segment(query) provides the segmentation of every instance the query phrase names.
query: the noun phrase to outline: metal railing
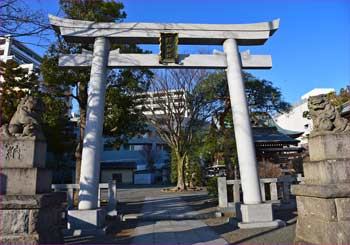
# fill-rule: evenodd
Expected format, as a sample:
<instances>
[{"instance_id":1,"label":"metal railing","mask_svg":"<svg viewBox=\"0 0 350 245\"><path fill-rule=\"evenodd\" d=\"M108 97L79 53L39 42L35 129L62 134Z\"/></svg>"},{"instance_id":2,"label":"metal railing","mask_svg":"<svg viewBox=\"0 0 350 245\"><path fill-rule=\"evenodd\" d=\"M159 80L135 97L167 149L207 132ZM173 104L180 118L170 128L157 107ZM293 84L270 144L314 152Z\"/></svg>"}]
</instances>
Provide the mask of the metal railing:
<instances>
[{"instance_id":1,"label":"metal railing","mask_svg":"<svg viewBox=\"0 0 350 245\"><path fill-rule=\"evenodd\" d=\"M277 178L264 178L260 179L260 185L262 197L263 202L270 201L274 202L281 201L284 203L289 203L291 199L291 195L290 188L292 184L303 182L304 178L299 175L297 176L285 176ZM241 180L227 180L226 177L218 177L218 191L219 207L222 208L228 207L235 203L240 203L242 191L241 190ZM228 202L228 195L231 195L228 192L228 186L232 185L232 198L233 202Z\"/></svg>"},{"instance_id":2,"label":"metal railing","mask_svg":"<svg viewBox=\"0 0 350 245\"><path fill-rule=\"evenodd\" d=\"M99 184L98 195L98 207L101 207L101 203L104 202L108 203L107 210L108 214L112 216L116 215L117 213L117 209L116 211L117 204L116 181L111 181L108 183L101 183ZM67 193L67 209L69 210L74 209L74 193L79 191L81 185L77 184L52 184L52 190L56 192L57 191L63 191Z\"/></svg>"}]
</instances>

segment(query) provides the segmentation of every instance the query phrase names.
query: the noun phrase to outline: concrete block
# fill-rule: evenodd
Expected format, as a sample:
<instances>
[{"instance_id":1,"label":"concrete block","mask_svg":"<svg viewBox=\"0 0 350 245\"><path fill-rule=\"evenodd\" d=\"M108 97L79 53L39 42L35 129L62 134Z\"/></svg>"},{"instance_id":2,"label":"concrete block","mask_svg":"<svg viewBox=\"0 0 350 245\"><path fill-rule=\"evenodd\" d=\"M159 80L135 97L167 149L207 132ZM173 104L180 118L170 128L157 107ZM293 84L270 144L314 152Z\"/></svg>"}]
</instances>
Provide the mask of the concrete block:
<instances>
[{"instance_id":1,"label":"concrete block","mask_svg":"<svg viewBox=\"0 0 350 245\"><path fill-rule=\"evenodd\" d=\"M3 235L11 235L15 234L28 233L29 227L29 222L30 210L26 209L28 210L1 210L1 217L0 234Z\"/></svg>"},{"instance_id":2,"label":"concrete block","mask_svg":"<svg viewBox=\"0 0 350 245\"><path fill-rule=\"evenodd\" d=\"M336 200L335 198L336 209L337 211L338 221L350 221L350 198L337 198Z\"/></svg>"},{"instance_id":3,"label":"concrete block","mask_svg":"<svg viewBox=\"0 0 350 245\"><path fill-rule=\"evenodd\" d=\"M319 135L309 137L309 143L308 141L310 152L310 161L319 161L329 159L346 159L350 158L350 132L344 132L342 133L327 133Z\"/></svg>"},{"instance_id":4,"label":"concrete block","mask_svg":"<svg viewBox=\"0 0 350 245\"><path fill-rule=\"evenodd\" d=\"M278 220L275 220L267 222L260 222L246 223L240 222L238 223L238 227L241 229L247 229L264 228L270 228L283 227L286 225L284 221L280 220L276 219Z\"/></svg>"},{"instance_id":5,"label":"concrete block","mask_svg":"<svg viewBox=\"0 0 350 245\"><path fill-rule=\"evenodd\" d=\"M348 159L334 159L330 160L314 161L304 162L303 164L305 180L305 184L324 185L340 183L350 183L350 158Z\"/></svg>"},{"instance_id":6,"label":"concrete block","mask_svg":"<svg viewBox=\"0 0 350 245\"><path fill-rule=\"evenodd\" d=\"M245 204L241 204L241 208L242 222L245 223L264 222L268 222L273 221L272 203L263 203L261 204L248 204L250 205Z\"/></svg>"},{"instance_id":7,"label":"concrete block","mask_svg":"<svg viewBox=\"0 0 350 245\"><path fill-rule=\"evenodd\" d=\"M68 210L68 229L75 230L97 230L103 227L103 226L105 222L105 218L106 212L102 209L95 209L93 210Z\"/></svg>"},{"instance_id":8,"label":"concrete block","mask_svg":"<svg viewBox=\"0 0 350 245\"><path fill-rule=\"evenodd\" d=\"M293 194L297 196L308 196L324 198L335 198L350 197L350 184L348 183L340 183L340 184L318 185L305 185L307 184L292 185L291 189L292 193Z\"/></svg>"},{"instance_id":9,"label":"concrete block","mask_svg":"<svg viewBox=\"0 0 350 245\"><path fill-rule=\"evenodd\" d=\"M63 244L63 238L61 230L61 202L53 203L52 207L46 206L42 209L40 205L33 206L31 202L28 208L24 208L23 209L24 204L16 207L22 207L22 208L12 209L5 209L1 205L0 234L0 244ZM23 200L28 205L28 197ZM17 198L12 200L18 200Z\"/></svg>"},{"instance_id":10,"label":"concrete block","mask_svg":"<svg viewBox=\"0 0 350 245\"><path fill-rule=\"evenodd\" d=\"M53 229L60 226L61 225L61 221L62 209L59 207L54 207L50 208L34 209L30 210L29 223L29 227L28 232L31 233L44 233Z\"/></svg>"},{"instance_id":11,"label":"concrete block","mask_svg":"<svg viewBox=\"0 0 350 245\"><path fill-rule=\"evenodd\" d=\"M18 235L3 235L3 233L0 237L0 244L8 244L29 245L33 245L40 244L39 240L39 236L38 234L28 235L24 234Z\"/></svg>"},{"instance_id":12,"label":"concrete block","mask_svg":"<svg viewBox=\"0 0 350 245\"><path fill-rule=\"evenodd\" d=\"M0 152L0 168L33 168L37 167L41 168L45 167L46 153L46 143L47 142L28 137L21 138L17 138L3 139L0 140L0 149L2 149Z\"/></svg>"},{"instance_id":13,"label":"concrete block","mask_svg":"<svg viewBox=\"0 0 350 245\"><path fill-rule=\"evenodd\" d=\"M350 244L350 222L337 222L323 221L319 219L312 218L305 216L299 216L297 221L296 230L296 240L303 241L313 244Z\"/></svg>"},{"instance_id":14,"label":"concrete block","mask_svg":"<svg viewBox=\"0 0 350 245\"><path fill-rule=\"evenodd\" d=\"M47 208L60 208L62 202L66 201L66 192L52 192L48 193L33 195L5 195L0 197L1 201L0 210L13 209L30 209Z\"/></svg>"},{"instance_id":15,"label":"concrete block","mask_svg":"<svg viewBox=\"0 0 350 245\"><path fill-rule=\"evenodd\" d=\"M300 216L304 216L308 218L321 219L319 220L330 221L337 221L337 211L336 206L335 199L329 199L312 197L302 196L298 196L296 197L297 201L298 215Z\"/></svg>"},{"instance_id":16,"label":"concrete block","mask_svg":"<svg viewBox=\"0 0 350 245\"><path fill-rule=\"evenodd\" d=\"M6 168L1 170L1 187L0 193L3 195L35 195L35 194L51 192L51 186L52 178L51 171L47 169L31 168Z\"/></svg>"},{"instance_id":17,"label":"concrete block","mask_svg":"<svg viewBox=\"0 0 350 245\"><path fill-rule=\"evenodd\" d=\"M219 207L222 208L228 207L227 190L227 186L226 177L219 177L217 178L218 190Z\"/></svg>"}]
</instances>

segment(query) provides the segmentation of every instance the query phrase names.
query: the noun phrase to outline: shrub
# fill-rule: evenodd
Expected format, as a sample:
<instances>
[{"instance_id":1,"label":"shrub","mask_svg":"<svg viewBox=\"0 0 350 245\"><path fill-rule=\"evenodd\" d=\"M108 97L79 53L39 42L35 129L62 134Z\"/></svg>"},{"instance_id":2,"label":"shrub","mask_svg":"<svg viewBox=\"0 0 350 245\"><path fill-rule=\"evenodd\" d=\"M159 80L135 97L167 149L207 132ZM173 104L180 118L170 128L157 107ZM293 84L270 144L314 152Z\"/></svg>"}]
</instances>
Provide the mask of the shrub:
<instances>
[{"instance_id":1,"label":"shrub","mask_svg":"<svg viewBox=\"0 0 350 245\"><path fill-rule=\"evenodd\" d=\"M217 198L218 196L218 190L217 181L217 177L212 177L208 180L207 187L208 195L212 197L213 197Z\"/></svg>"}]
</instances>

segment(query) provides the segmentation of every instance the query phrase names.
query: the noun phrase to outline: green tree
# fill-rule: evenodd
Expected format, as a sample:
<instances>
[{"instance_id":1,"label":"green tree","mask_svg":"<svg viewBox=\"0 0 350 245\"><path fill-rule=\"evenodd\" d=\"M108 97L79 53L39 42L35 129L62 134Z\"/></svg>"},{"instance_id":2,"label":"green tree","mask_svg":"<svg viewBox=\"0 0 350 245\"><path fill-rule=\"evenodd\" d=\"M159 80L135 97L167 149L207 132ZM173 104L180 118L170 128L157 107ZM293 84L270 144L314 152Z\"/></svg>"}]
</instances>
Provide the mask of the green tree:
<instances>
[{"instance_id":1,"label":"green tree","mask_svg":"<svg viewBox=\"0 0 350 245\"><path fill-rule=\"evenodd\" d=\"M212 130L216 136L216 140L211 137L203 138L207 140L207 142L201 143L201 146L210 147L211 151L205 150L211 153L211 162L222 160L226 165L229 178L237 178L238 172L237 155L235 146L234 129L232 118L231 104L225 71L212 72L205 81L201 83L200 91L206 99L208 104L212 104L215 108L213 117ZM258 79L249 73L243 72L243 76L245 83L245 90L249 109L252 117L256 113L272 113L289 110L290 106L288 102L283 101L281 90L273 86L272 82L262 79Z\"/></svg>"},{"instance_id":2,"label":"green tree","mask_svg":"<svg viewBox=\"0 0 350 245\"><path fill-rule=\"evenodd\" d=\"M117 147L129 137L133 136L143 129L144 124L141 121L142 117L135 107L135 96L147 86L150 77L152 73L145 69L135 70L124 69L122 70L114 71L110 73L106 84L107 88L106 97L106 112L104 128L104 134L112 136L116 139L114 143ZM92 44L70 44L65 42L61 37L57 36L57 42L52 45L44 57L41 68L45 81L57 88L62 88L61 96L68 96L76 100L79 107L79 113L80 117L79 124L79 141L75 150L76 166L76 173L75 182L79 183L83 141L84 131L86 120L87 93L88 83L90 76L90 69L83 68L65 69L58 67L58 57L59 53L72 54L82 52L83 49L92 51ZM101 22L122 22L127 15L123 10L124 6L121 2L100 0L60 0L60 6L67 18ZM110 49L115 49L119 48L121 53L131 52L134 53L139 53L143 51L135 45L117 45L113 44ZM67 88L75 88L75 92L67 93Z\"/></svg>"},{"instance_id":3,"label":"green tree","mask_svg":"<svg viewBox=\"0 0 350 245\"><path fill-rule=\"evenodd\" d=\"M177 161L176 156L174 150L171 150L171 154L170 171L170 182L173 184L177 183L178 172L177 171Z\"/></svg>"},{"instance_id":4,"label":"green tree","mask_svg":"<svg viewBox=\"0 0 350 245\"><path fill-rule=\"evenodd\" d=\"M9 123L9 122L17 107L21 99L30 93L38 93L39 85L37 79L37 73L33 72L29 74L27 70L22 68L13 60L10 60L6 62L0 61L0 72L3 77L4 81L1 85L1 95L0 99L1 107L1 124Z\"/></svg>"},{"instance_id":5,"label":"green tree","mask_svg":"<svg viewBox=\"0 0 350 245\"><path fill-rule=\"evenodd\" d=\"M42 100L45 107L42 117L42 125L44 133L46 137L48 147L48 151L57 156L61 155L65 152L69 153L74 139L69 130L69 120L67 114L67 105L66 101L59 99L53 91L43 83L38 81L38 75L35 71L30 73L25 69L21 68L15 61L10 60L5 63L0 61L0 70L5 82L2 83L1 98L1 124L9 123L9 122L22 98L30 94L30 95Z\"/></svg>"},{"instance_id":6,"label":"green tree","mask_svg":"<svg viewBox=\"0 0 350 245\"><path fill-rule=\"evenodd\" d=\"M211 113L211 107L205 103L204 98L197 88L199 83L206 77L207 73L203 70L184 69L180 70L170 70L163 73L156 74L149 91L148 96L149 101L154 102L145 104L146 110L152 112L151 116L147 117L147 121L154 127L156 131L171 149L172 155L172 168L176 167L176 176L177 184L175 189L182 191L186 189L185 180L185 171L186 165L189 161L189 157L190 149L193 139L194 132L202 127L204 121ZM152 103L158 105L152 107Z\"/></svg>"},{"instance_id":7,"label":"green tree","mask_svg":"<svg viewBox=\"0 0 350 245\"><path fill-rule=\"evenodd\" d=\"M333 93L329 93L328 96L330 99L333 105L334 105L339 108L340 111L342 109L342 105L350 100L350 86L345 87L347 88L341 88L338 93L334 92Z\"/></svg>"}]
</instances>

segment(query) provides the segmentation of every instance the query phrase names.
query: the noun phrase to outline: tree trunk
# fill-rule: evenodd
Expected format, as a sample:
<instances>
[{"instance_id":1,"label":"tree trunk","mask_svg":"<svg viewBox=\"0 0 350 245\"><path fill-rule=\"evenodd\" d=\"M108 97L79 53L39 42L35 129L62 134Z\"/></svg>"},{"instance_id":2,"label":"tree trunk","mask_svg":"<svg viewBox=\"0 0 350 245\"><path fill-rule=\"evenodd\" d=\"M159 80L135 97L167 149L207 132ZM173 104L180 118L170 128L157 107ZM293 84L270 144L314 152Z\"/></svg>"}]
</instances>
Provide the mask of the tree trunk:
<instances>
[{"instance_id":1,"label":"tree trunk","mask_svg":"<svg viewBox=\"0 0 350 245\"><path fill-rule=\"evenodd\" d=\"M84 133L86 121L86 114L87 94L87 87L86 83L81 82L78 86L79 86L79 92L78 96L80 101L79 102L79 110L80 116L79 131L80 135L79 136L79 141L75 151L76 164L75 179L75 183L79 184L80 180L81 165L82 157L83 141L84 137Z\"/></svg>"},{"instance_id":2,"label":"tree trunk","mask_svg":"<svg viewBox=\"0 0 350 245\"><path fill-rule=\"evenodd\" d=\"M237 180L239 179L239 163L236 161L234 165L234 179Z\"/></svg>"},{"instance_id":3,"label":"tree trunk","mask_svg":"<svg viewBox=\"0 0 350 245\"><path fill-rule=\"evenodd\" d=\"M180 153L178 152L176 152L177 164L177 184L176 189L181 191L186 190L184 175L184 171L185 157L187 156L180 156Z\"/></svg>"},{"instance_id":4,"label":"tree trunk","mask_svg":"<svg viewBox=\"0 0 350 245\"><path fill-rule=\"evenodd\" d=\"M234 179L234 167L231 158L233 152L233 146L225 143L223 153L224 162L225 162L227 178L230 179ZM224 132L224 142L229 142L230 140L230 136L229 129L223 128Z\"/></svg>"}]
</instances>

